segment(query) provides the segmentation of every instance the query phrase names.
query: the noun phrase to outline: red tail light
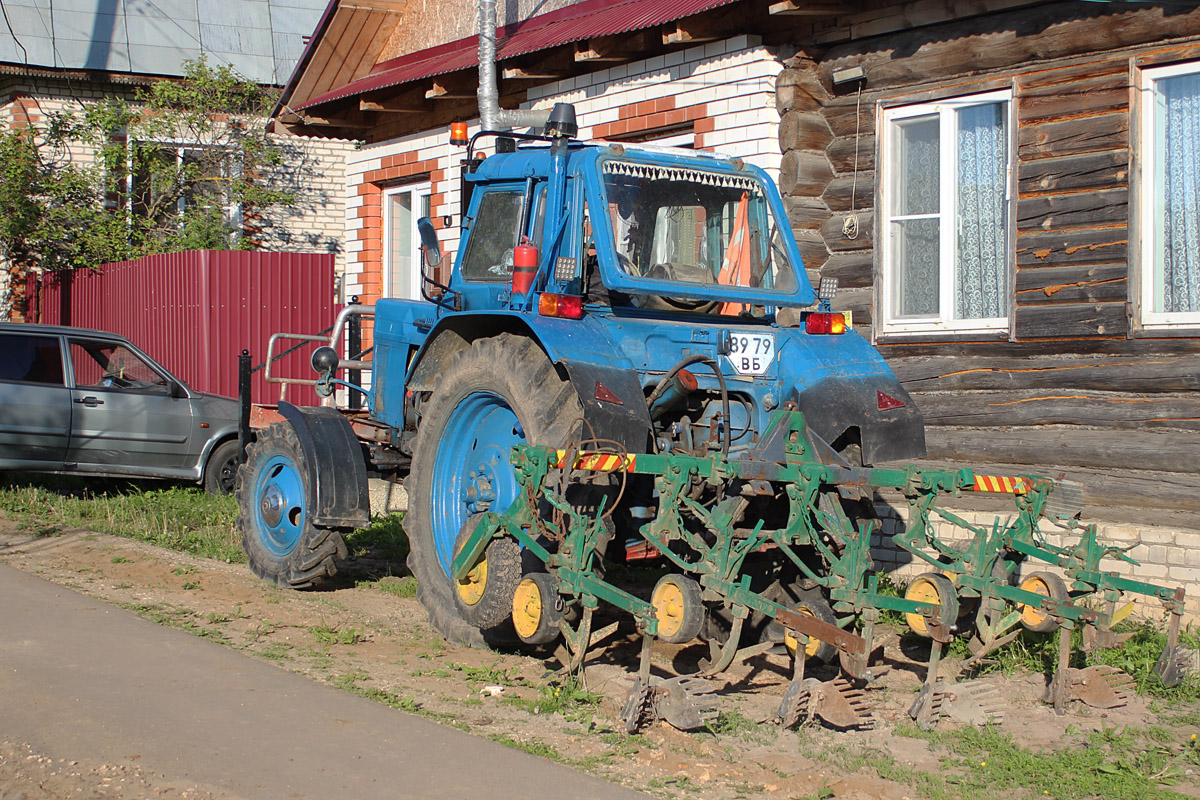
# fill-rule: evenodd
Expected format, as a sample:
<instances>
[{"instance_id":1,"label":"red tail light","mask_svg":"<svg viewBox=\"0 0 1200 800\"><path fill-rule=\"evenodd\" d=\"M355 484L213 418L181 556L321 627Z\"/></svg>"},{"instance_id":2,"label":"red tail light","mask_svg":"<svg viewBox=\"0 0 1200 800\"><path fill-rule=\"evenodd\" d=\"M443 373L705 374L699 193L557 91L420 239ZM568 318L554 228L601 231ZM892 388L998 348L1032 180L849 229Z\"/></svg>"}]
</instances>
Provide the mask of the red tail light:
<instances>
[{"instance_id":1,"label":"red tail light","mask_svg":"<svg viewBox=\"0 0 1200 800\"><path fill-rule=\"evenodd\" d=\"M814 312L807 315L805 319L805 329L807 334L843 334L846 330L845 316L841 313Z\"/></svg>"},{"instance_id":2,"label":"red tail light","mask_svg":"<svg viewBox=\"0 0 1200 800\"><path fill-rule=\"evenodd\" d=\"M570 319L580 319L583 315L583 297L575 296L544 293L539 296L538 310L542 316Z\"/></svg>"},{"instance_id":3,"label":"red tail light","mask_svg":"<svg viewBox=\"0 0 1200 800\"><path fill-rule=\"evenodd\" d=\"M905 407L906 403L883 392L877 390L877 404L879 411Z\"/></svg>"}]
</instances>

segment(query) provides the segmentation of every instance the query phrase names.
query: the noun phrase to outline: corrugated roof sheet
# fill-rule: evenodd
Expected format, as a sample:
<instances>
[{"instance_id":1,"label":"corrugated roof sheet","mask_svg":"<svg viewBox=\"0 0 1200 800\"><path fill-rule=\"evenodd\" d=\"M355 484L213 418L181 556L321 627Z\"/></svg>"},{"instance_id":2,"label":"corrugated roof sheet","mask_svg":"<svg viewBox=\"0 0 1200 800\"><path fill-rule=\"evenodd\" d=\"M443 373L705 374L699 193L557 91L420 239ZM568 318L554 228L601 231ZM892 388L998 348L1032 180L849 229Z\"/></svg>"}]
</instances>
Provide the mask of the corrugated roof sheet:
<instances>
[{"instance_id":1,"label":"corrugated roof sheet","mask_svg":"<svg viewBox=\"0 0 1200 800\"><path fill-rule=\"evenodd\" d=\"M603 36L625 33L667 23L737 2L736 0L589 0L581 3L501 27L497 33L497 59L502 60L570 43ZM298 108L309 108L337 100L430 77L475 67L478 63L478 36L476 35L379 63L371 75L314 98Z\"/></svg>"}]
</instances>

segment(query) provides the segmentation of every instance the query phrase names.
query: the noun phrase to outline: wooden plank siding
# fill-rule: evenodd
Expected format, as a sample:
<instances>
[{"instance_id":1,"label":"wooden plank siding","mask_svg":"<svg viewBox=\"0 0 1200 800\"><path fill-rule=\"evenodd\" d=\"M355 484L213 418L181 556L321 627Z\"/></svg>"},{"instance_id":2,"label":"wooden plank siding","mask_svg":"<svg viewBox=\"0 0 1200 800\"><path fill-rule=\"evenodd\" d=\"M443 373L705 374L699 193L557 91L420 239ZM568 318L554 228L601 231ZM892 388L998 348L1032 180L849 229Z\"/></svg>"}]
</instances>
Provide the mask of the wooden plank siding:
<instances>
[{"instance_id":1,"label":"wooden plank siding","mask_svg":"<svg viewBox=\"0 0 1200 800\"><path fill-rule=\"evenodd\" d=\"M1200 330L1152 337L1134 331L1131 233L1137 118L1135 83L1140 66L1200 60L1200 9L1175 7L1121 8L1055 2L1017 10L1009 2L958 3L959 18L945 22L947 4L895 3L858 15L821 35L829 49L792 60L780 79L781 140L789 214L802 236L804 254L819 249L809 269L840 280L836 305L852 311L856 329L876 342L926 416L930 459L939 463L1012 464L1078 477L1088 483L1090 502L1200 510ZM1015 128L1012 330L1007 335L877 337L872 327L879 256L874 198L879 186L877 120L879 108L999 90L1013 93ZM832 71L853 65L863 66L868 78L860 93L833 88ZM858 235L848 238L842 228L851 213L857 215ZM920 26L918 15L940 9L942 21ZM828 138L796 133L828 130Z\"/></svg>"}]
</instances>

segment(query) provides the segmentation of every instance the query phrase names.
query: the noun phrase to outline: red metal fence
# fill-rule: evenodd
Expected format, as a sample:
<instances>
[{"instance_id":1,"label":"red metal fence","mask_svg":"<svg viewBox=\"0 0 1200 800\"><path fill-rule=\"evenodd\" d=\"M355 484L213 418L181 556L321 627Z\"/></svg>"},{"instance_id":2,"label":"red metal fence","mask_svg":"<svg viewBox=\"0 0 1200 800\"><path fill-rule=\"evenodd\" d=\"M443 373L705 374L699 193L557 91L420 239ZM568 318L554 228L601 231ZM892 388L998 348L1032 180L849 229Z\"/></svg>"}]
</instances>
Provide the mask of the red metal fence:
<instances>
[{"instance_id":1,"label":"red metal fence","mask_svg":"<svg viewBox=\"0 0 1200 800\"><path fill-rule=\"evenodd\" d=\"M90 328L123 334L196 390L237 397L237 358L243 348L250 350L254 367L265 361L268 337L274 332L319 333L330 326L341 307L335 304L334 256L325 254L203 250L160 255L102 265L97 269L28 277L29 321ZM316 344L309 344L276 363L272 373L293 377L313 377L307 358ZM255 402L276 402L279 396L279 385L267 386L261 368L254 373L252 395ZM318 399L309 387L289 386L287 400L314 405Z\"/></svg>"}]
</instances>

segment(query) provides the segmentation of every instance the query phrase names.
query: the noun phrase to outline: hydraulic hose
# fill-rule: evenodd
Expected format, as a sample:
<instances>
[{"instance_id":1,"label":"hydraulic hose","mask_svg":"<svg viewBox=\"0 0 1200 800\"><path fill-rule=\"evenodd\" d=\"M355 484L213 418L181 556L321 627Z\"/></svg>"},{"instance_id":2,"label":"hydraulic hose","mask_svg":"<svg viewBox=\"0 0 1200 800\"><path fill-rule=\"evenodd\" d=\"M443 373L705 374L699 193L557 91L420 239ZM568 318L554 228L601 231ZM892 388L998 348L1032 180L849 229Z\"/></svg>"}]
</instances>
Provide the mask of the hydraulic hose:
<instances>
[{"instance_id":1,"label":"hydraulic hose","mask_svg":"<svg viewBox=\"0 0 1200 800\"><path fill-rule=\"evenodd\" d=\"M724 426L722 438L722 455L727 458L731 447L731 427L729 395L725 379L717 362L708 356L700 354L694 354L684 358L672 367L657 384L647 400L648 407L652 406L654 402L665 392L667 387L680 370L692 364L702 363L709 367L715 375L720 388Z\"/></svg>"}]
</instances>

